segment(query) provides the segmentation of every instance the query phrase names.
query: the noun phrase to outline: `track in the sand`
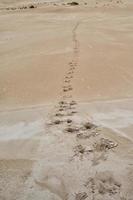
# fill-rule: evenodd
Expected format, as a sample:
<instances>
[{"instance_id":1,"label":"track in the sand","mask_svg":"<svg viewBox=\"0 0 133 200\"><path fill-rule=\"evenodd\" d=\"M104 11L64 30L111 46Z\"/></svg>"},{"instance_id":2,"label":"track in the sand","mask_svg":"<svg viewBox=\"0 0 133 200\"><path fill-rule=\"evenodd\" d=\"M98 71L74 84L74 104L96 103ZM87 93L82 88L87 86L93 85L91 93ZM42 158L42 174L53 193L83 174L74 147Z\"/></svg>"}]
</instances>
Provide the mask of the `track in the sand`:
<instances>
[{"instance_id":1,"label":"track in the sand","mask_svg":"<svg viewBox=\"0 0 133 200\"><path fill-rule=\"evenodd\" d=\"M75 71L78 66L79 68L79 42L77 36L77 30L81 22L77 22L72 30L73 54L73 58L68 64L68 69L64 77L60 99L55 107L48 115L48 123L46 123L45 130L48 135L54 132L56 127L62 131L70 134L75 133L75 137L77 137L79 141L79 145L75 146L74 149L75 154L73 155L73 159L76 155L80 159L89 154L94 154L92 162L93 167L103 159L103 154L105 146L103 148L98 156L99 157L94 157L99 147L101 140L96 145L93 150L87 151L80 143L80 139L85 140L88 138L96 136L94 132L88 135L88 129L95 128L91 123L85 127L81 127L82 133L81 133L79 128L76 127L73 121L74 116L77 112L77 102L73 98L73 86L72 81L75 75ZM39 166L41 170L45 164L45 161L42 154L45 152L43 152L44 144L42 140L38 151L42 158L36 162L31 175L27 181L25 185L24 192L23 190L18 199L23 200L28 200L29 193L30 189L34 188L36 185L44 190L49 190L53 194L54 194L63 200L69 200L69 192L68 192L64 182L61 177L48 175L45 180L41 181L35 177L40 176ZM89 178L84 183L84 191L80 191L73 196L73 200L97 200L97 194L101 189L97 183L99 181L102 185L102 180L99 180L97 176ZM114 178L112 174L110 174L106 181L104 185L104 190L103 192L108 194L115 198L117 194L117 200L120 200L120 195L119 195L121 187L119 183L117 185ZM111 191L112 192L108 191L108 187L110 179L112 180L111 185ZM106 141L104 140L102 145L107 145L108 140ZM102 175L106 177L106 172ZM107 146L110 147L112 146Z\"/></svg>"},{"instance_id":2,"label":"track in the sand","mask_svg":"<svg viewBox=\"0 0 133 200\"><path fill-rule=\"evenodd\" d=\"M72 80L74 76L77 65L78 66L79 46L79 41L78 43L76 32L79 25L78 21L72 30L73 53L73 59L68 64L68 69L64 77L61 94L59 98L60 100L54 108L54 113L53 110L49 113L48 114L48 121L52 122L52 127L58 125L63 121L65 122L66 127L67 131L72 125L72 121L71 117L77 112L76 109L76 101L73 100L73 95L72 97L73 91ZM35 184L43 188L43 189L47 189L52 193L56 194L58 196L63 200L67 200L67 193L63 182L56 177L50 177L46 182L40 182L34 178L38 172L38 167L42 165L44 161L42 159L38 161L37 161L34 166L31 175L27 180L25 184L24 190L22 192L19 196L19 199L23 199L27 200L30 190L33 186ZM54 188L54 186L49 186L49 184L45 183L49 181L53 181L59 182L60 187L59 189ZM50 124L46 124L45 128L46 133L50 133L51 131L51 126L48 125ZM43 151L43 141L41 141L38 151L41 155ZM63 119L65 116L65 120Z\"/></svg>"},{"instance_id":3,"label":"track in the sand","mask_svg":"<svg viewBox=\"0 0 133 200\"><path fill-rule=\"evenodd\" d=\"M72 30L72 34L73 50L73 59L68 64L68 69L64 77L64 82L62 88L61 95L60 99L62 100L58 103L59 107L59 110L58 108L59 113L56 115L62 115L61 111L62 112L63 111L68 112L65 114L72 115L77 112L73 106L76 105L76 101L73 100L73 88L72 81L75 75L75 71L78 66L79 50L79 41L78 41L76 32L80 23L78 21ZM63 104L68 104L66 105L61 105Z\"/></svg>"}]
</instances>

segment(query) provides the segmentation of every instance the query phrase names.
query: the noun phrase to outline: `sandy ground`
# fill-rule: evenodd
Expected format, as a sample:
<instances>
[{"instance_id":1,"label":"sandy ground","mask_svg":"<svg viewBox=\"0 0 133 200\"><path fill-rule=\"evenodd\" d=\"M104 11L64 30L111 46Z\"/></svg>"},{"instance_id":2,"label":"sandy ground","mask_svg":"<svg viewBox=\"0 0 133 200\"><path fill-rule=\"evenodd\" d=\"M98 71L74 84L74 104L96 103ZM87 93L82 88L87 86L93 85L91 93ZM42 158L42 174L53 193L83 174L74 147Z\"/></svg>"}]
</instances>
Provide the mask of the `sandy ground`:
<instances>
[{"instance_id":1,"label":"sandy ground","mask_svg":"<svg viewBox=\"0 0 133 200\"><path fill-rule=\"evenodd\" d=\"M76 6L71 6L66 3L70 1L28 1L0 0L0 200L105 200L133 200L133 136L132 132L133 128L133 75L132 62L133 40L133 17L132 13L133 3L128 0L99 0L78 1L80 5ZM33 9L28 8L32 3L36 7ZM26 5L26 9L22 8Z\"/></svg>"}]
</instances>

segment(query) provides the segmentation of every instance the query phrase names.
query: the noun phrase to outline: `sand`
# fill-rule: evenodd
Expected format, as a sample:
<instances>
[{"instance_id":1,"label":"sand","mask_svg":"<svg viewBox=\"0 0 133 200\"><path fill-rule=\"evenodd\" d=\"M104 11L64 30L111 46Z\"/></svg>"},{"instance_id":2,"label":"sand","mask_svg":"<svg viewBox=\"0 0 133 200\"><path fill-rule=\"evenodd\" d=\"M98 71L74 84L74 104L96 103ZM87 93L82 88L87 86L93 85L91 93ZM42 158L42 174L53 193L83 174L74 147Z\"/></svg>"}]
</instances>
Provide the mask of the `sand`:
<instances>
[{"instance_id":1,"label":"sand","mask_svg":"<svg viewBox=\"0 0 133 200\"><path fill-rule=\"evenodd\" d=\"M66 4L70 1L10 1L0 1L0 121L0 200L7 200L91 200L133 200L133 137L132 133L133 127L133 89L132 62L133 40L132 33L133 27L132 2L128 0L113 0L111 1L99 0L78 1L80 5L74 6ZM34 8L29 8L30 5L34 5Z\"/></svg>"}]
</instances>

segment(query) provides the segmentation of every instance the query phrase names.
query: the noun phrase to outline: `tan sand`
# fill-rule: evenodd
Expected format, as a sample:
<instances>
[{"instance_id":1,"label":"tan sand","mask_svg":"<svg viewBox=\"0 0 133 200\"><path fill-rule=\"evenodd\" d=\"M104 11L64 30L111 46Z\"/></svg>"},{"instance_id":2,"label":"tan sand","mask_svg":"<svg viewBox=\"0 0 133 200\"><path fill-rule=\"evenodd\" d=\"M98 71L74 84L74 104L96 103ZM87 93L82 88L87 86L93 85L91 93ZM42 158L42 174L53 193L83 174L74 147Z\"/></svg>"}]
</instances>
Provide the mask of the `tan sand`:
<instances>
[{"instance_id":1,"label":"tan sand","mask_svg":"<svg viewBox=\"0 0 133 200\"><path fill-rule=\"evenodd\" d=\"M0 200L103 200L133 200L133 137L132 133L133 127L133 89L132 62L133 40L132 34L133 26L133 17L132 12L133 4L128 0L114 0L110 1L101 0L79 1L79 6L72 6L67 4L68 1L57 2L35 1L0 1L0 114ZM28 8L32 3L36 7L33 9ZM27 9L22 9L24 5Z\"/></svg>"}]
</instances>

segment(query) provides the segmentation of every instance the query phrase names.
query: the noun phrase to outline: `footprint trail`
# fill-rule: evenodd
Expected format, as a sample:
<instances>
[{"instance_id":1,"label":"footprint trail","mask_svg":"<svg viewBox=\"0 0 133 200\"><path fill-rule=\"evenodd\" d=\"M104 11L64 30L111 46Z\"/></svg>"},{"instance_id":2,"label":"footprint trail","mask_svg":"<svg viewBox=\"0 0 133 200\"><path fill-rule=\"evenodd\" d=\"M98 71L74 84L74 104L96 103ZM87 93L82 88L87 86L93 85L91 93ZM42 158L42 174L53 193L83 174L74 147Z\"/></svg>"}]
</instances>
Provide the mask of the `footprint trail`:
<instances>
[{"instance_id":1,"label":"footprint trail","mask_svg":"<svg viewBox=\"0 0 133 200\"><path fill-rule=\"evenodd\" d=\"M77 35L77 31L80 26L81 22L77 22L72 30L72 37L73 51L72 60L68 64L68 68L64 77L63 84L61 88L61 94L57 103L53 109L48 115L47 121L45 125L45 131L47 135L52 135L57 138L60 138L60 134L64 134L68 137L74 135L76 143L73 147L73 155L67 159L70 167L78 164L75 162L81 163L87 158L91 164L90 169L88 166L88 172L93 169L93 174L96 174L96 170L95 167L99 165L102 161L108 159L108 157L110 150L117 147L117 144L110 140L102 137L98 131L97 127L92 122L82 119L79 123L74 119L81 118L80 115L78 117L77 103L73 96L73 80L75 76L76 69L80 67L79 65L80 47L79 41ZM64 173L62 170L63 168L59 166L59 174L54 167L53 163L53 168L49 167L44 171L44 168L46 168L46 164L45 155L47 150L45 146L46 146L46 141L42 138L38 151L39 156L39 160L35 164L31 175L26 182L24 189L20 195L18 199L23 200L27 200L31 199L36 195L40 195L46 199L47 199L45 192L47 191L53 195L57 196L60 200L97 200L101 194L108 198L108 200L114 197L120 200L120 196L121 184L116 182L113 177L113 174L109 173L104 173L105 180L101 179L101 174L90 177L85 177L85 180L80 182L78 191L70 191L66 185L66 180L63 179ZM80 191L81 186L82 184L82 191ZM111 195L111 198L108 197Z\"/></svg>"}]
</instances>

